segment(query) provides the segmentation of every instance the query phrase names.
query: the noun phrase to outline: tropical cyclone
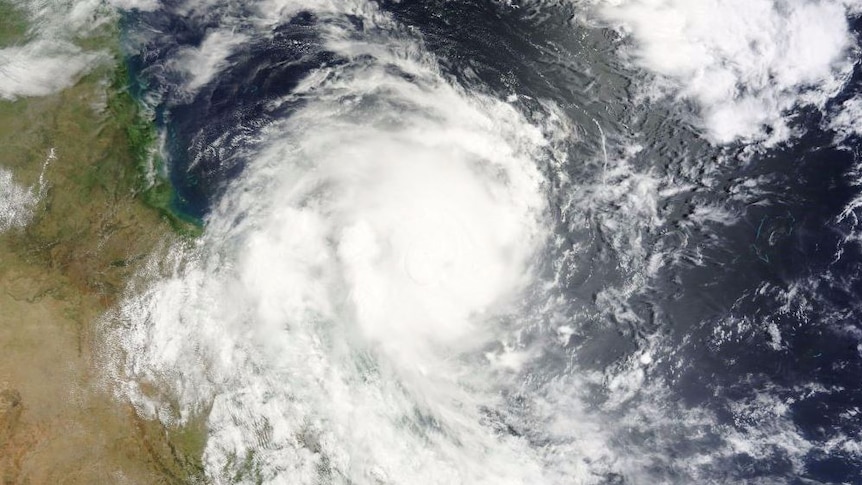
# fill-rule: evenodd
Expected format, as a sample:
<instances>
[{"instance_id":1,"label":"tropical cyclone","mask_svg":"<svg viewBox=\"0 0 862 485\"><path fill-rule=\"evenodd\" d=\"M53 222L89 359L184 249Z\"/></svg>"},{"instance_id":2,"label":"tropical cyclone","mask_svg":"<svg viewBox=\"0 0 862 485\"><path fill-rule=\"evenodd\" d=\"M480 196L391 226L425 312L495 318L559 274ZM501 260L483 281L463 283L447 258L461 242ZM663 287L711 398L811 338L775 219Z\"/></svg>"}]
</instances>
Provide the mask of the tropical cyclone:
<instances>
[{"instance_id":1,"label":"tropical cyclone","mask_svg":"<svg viewBox=\"0 0 862 485\"><path fill-rule=\"evenodd\" d=\"M509 1L393 0L0 0L0 357L0 474L6 482L148 482L416 484L852 482L862 468L858 422L862 335L859 325L859 159L859 0L537 0ZM175 200L206 221L202 232L171 212ZM145 112L128 93L128 71ZM110 385L127 406L112 400L101 384ZM131 57L119 63L118 37Z\"/></svg>"}]
</instances>

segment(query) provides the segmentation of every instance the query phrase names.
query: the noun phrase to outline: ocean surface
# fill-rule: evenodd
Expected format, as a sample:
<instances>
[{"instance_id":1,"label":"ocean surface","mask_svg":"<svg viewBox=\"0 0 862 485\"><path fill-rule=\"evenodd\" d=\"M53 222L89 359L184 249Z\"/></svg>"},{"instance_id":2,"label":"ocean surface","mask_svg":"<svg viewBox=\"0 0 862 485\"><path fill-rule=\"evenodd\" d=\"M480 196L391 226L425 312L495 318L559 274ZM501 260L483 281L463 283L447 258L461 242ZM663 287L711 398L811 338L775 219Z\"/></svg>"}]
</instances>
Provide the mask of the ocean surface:
<instances>
[{"instance_id":1,"label":"ocean surface","mask_svg":"<svg viewBox=\"0 0 862 485\"><path fill-rule=\"evenodd\" d=\"M123 395L143 414L176 426L203 415L209 429L204 459L207 474L215 483L450 484L862 483L862 255L860 251L862 88L859 42L862 2L851 0L429 0L421 1L309 0L165 0L118 2L131 74L162 135L161 153L177 193L176 208L205 224L199 241L166 250L146 285L133 289L116 313Z\"/></svg>"}]
</instances>

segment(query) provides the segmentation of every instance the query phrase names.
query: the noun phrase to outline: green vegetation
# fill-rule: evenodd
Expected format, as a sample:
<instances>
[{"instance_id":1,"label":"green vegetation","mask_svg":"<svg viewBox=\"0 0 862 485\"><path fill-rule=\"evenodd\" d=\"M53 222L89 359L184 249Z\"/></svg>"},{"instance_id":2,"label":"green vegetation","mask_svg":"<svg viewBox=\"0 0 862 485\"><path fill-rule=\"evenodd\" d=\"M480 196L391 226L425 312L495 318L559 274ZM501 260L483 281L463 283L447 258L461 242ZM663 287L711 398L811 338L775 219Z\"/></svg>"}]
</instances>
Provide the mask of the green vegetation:
<instances>
[{"instance_id":1,"label":"green vegetation","mask_svg":"<svg viewBox=\"0 0 862 485\"><path fill-rule=\"evenodd\" d=\"M13 5L7 0L0 0L0 47L9 46L24 39L27 32L28 26L25 14L18 7Z\"/></svg>"},{"instance_id":2,"label":"green vegetation","mask_svg":"<svg viewBox=\"0 0 862 485\"><path fill-rule=\"evenodd\" d=\"M108 108L113 118L120 125L125 127L126 141L130 156L134 161L137 168L137 177L134 185L145 203L157 210L166 218L177 232L183 235L193 237L200 235L202 229L199 222L178 212L174 208L176 193L165 172L164 162L159 155L157 149L158 138L156 128L148 115L141 105L132 95L129 88L130 79L128 71L123 62L118 61L119 66L114 73Z\"/></svg>"},{"instance_id":3,"label":"green vegetation","mask_svg":"<svg viewBox=\"0 0 862 485\"><path fill-rule=\"evenodd\" d=\"M102 361L99 320L122 296L131 278L138 274L157 246L201 233L199 225L171 211L174 192L161 172L155 127L129 89L128 73L122 65L115 27L107 25L80 45L114 53L115 63L97 65L74 86L54 95L0 102L0 166L13 172L15 182L42 194L29 225L0 235L0 395L16 396L20 416L0 409L0 482L9 483L204 483L201 459L206 440L206 414L184 427L166 427L160 421L141 418L129 405L117 401L102 388L96 363ZM27 41L26 17L8 1L0 0L0 47ZM148 173L155 166L155 178Z\"/></svg>"},{"instance_id":4,"label":"green vegetation","mask_svg":"<svg viewBox=\"0 0 862 485\"><path fill-rule=\"evenodd\" d=\"M225 466L224 473L234 472L230 482L237 483L252 483L259 485L264 484L264 478L259 464L258 464L253 450L248 450L241 461L234 453L228 460Z\"/></svg>"}]
</instances>

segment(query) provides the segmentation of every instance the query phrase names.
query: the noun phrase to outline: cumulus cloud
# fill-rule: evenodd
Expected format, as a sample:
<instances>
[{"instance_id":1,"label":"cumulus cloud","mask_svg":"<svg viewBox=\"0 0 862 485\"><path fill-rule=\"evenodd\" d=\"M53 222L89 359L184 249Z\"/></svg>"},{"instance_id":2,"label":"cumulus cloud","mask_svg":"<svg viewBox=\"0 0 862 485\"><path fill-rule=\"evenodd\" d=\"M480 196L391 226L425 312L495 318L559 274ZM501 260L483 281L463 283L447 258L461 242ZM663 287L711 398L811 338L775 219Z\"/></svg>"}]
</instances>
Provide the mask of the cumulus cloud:
<instances>
[{"instance_id":1,"label":"cumulus cloud","mask_svg":"<svg viewBox=\"0 0 862 485\"><path fill-rule=\"evenodd\" d=\"M38 199L37 195L30 189L24 188L14 182L12 173L7 170L0 167L0 233L14 227L20 227L26 225L30 220L32 208L36 203Z\"/></svg>"},{"instance_id":2,"label":"cumulus cloud","mask_svg":"<svg viewBox=\"0 0 862 485\"><path fill-rule=\"evenodd\" d=\"M635 64L672 83L678 96L695 102L699 109L705 136L715 143L729 143L735 141L777 143L788 139L792 134L789 124L794 108L805 105L821 108L843 85L855 61L852 51L856 45L850 33L847 16L859 10L859 1L822 0L818 1L732 0L592 0L601 17L629 35L635 44L630 53Z\"/></svg>"},{"instance_id":3,"label":"cumulus cloud","mask_svg":"<svg viewBox=\"0 0 862 485\"><path fill-rule=\"evenodd\" d=\"M77 45L75 39L87 36L113 18L110 10L106 8L101 0L62 1L58 0L13 0L13 5L25 16L29 26L27 38L18 43L0 48L0 100L12 100L22 97L43 96L54 93L71 86L94 66L108 57L104 51L83 49Z\"/></svg>"},{"instance_id":4,"label":"cumulus cloud","mask_svg":"<svg viewBox=\"0 0 862 485\"><path fill-rule=\"evenodd\" d=\"M828 128L834 130L838 136L840 141L854 134L862 134L862 98L858 97L854 97L844 102L829 121Z\"/></svg>"},{"instance_id":5,"label":"cumulus cloud","mask_svg":"<svg viewBox=\"0 0 862 485\"><path fill-rule=\"evenodd\" d=\"M110 3L114 6L118 8L131 10L135 9L143 11L153 11L159 8L159 0L110 0Z\"/></svg>"},{"instance_id":6,"label":"cumulus cloud","mask_svg":"<svg viewBox=\"0 0 862 485\"><path fill-rule=\"evenodd\" d=\"M8 47L0 50L0 98L10 100L22 97L44 96L61 90L74 84L100 56L100 54L83 52L73 45L65 42L39 39L24 45Z\"/></svg>"},{"instance_id":7,"label":"cumulus cloud","mask_svg":"<svg viewBox=\"0 0 862 485\"><path fill-rule=\"evenodd\" d=\"M192 94L196 93L199 89L209 83L227 64L227 60L237 46L241 45L247 40L247 36L226 30L217 30L207 35L199 47L188 47L181 50L172 63L176 69L186 74L187 80L185 87L186 91Z\"/></svg>"}]
</instances>

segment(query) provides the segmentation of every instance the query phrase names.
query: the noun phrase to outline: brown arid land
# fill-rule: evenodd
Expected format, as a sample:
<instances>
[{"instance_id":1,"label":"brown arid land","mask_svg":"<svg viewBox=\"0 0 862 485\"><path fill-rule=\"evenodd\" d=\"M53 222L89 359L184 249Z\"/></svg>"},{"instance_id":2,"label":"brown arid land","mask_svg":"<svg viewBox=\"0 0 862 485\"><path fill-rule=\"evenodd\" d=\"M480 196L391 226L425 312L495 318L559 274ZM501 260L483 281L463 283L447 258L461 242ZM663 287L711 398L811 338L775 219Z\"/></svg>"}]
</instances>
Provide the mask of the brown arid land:
<instances>
[{"instance_id":1,"label":"brown arid land","mask_svg":"<svg viewBox=\"0 0 862 485\"><path fill-rule=\"evenodd\" d=\"M165 428L161 423L140 418L133 408L114 394L102 368L99 320L122 296L128 282L158 244L180 237L164 215L143 202L141 191L142 175L137 167L135 131L129 128L140 113L130 96L117 86L119 62L105 62L72 87L52 96L0 102L0 166L13 172L16 183L42 193L28 225L0 232L0 484L195 483L203 481L200 460L205 435L199 430ZM15 42L7 28L0 42ZM117 36L108 31L103 38L109 42Z\"/></svg>"}]
</instances>

